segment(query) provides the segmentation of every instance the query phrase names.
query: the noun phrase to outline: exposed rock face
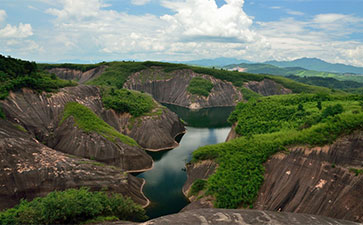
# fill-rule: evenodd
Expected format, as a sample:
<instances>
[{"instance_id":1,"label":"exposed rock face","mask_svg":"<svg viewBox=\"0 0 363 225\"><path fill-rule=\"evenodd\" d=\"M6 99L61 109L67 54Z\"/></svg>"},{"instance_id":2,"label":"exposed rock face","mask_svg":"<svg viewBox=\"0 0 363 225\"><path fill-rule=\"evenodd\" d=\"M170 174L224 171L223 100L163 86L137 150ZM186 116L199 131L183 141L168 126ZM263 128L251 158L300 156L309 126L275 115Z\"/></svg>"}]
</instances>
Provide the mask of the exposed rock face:
<instances>
[{"instance_id":1,"label":"exposed rock face","mask_svg":"<svg viewBox=\"0 0 363 225\"><path fill-rule=\"evenodd\" d=\"M305 224L314 225L324 225L328 224L333 225L356 225L358 224L350 221L339 220L321 216L280 212L263 211L255 210L244 210L222 209L199 209L197 210L192 210L180 213L169 215L154 219L140 224L143 225L171 225L169 224L178 225L272 225L307 225ZM112 223L103 223L104 225L109 224L109 225L126 224L134 224L136 223L118 222Z\"/></svg>"},{"instance_id":2,"label":"exposed rock face","mask_svg":"<svg viewBox=\"0 0 363 225\"><path fill-rule=\"evenodd\" d=\"M76 80L80 83L82 84L92 79L96 78L102 74L105 71L106 67L107 66L100 66L93 69L83 72L79 70L64 68L53 68L49 70L48 71L48 72L53 73L59 77L59 78L67 80Z\"/></svg>"},{"instance_id":3,"label":"exposed rock face","mask_svg":"<svg viewBox=\"0 0 363 225\"><path fill-rule=\"evenodd\" d=\"M24 90L20 93L12 93L7 99L3 101L3 109L7 116L8 120L15 122L21 125L33 134L39 141L56 150L86 158L93 159L119 167L125 171L136 171L148 169L152 167L152 160L150 156L144 152L141 148L127 145L118 141L114 143L96 133L89 134L84 132L76 127L72 119L70 119L60 125L60 121L63 113L65 104L69 102L78 102L90 108L97 114L101 114L104 109L102 103L99 91L96 87L86 86L76 86L78 87L64 88L59 92L50 96L36 93L30 90Z\"/></svg>"},{"instance_id":4,"label":"exposed rock face","mask_svg":"<svg viewBox=\"0 0 363 225\"><path fill-rule=\"evenodd\" d=\"M152 151L158 151L170 149L177 147L179 144L175 140L176 137L185 133L185 128L183 124L175 113L171 112L169 109L161 107L162 113L154 115L141 117L136 119L132 119L131 115L115 115L114 111L109 110L104 112L103 117L109 124L121 132L133 138L138 142L140 146L147 150Z\"/></svg>"},{"instance_id":5,"label":"exposed rock face","mask_svg":"<svg viewBox=\"0 0 363 225\"><path fill-rule=\"evenodd\" d=\"M196 109L212 107L235 106L238 102L242 100L242 95L238 89L232 85L232 83L220 80L208 75L201 75L187 69L175 71L168 74L164 72L162 68L152 67L151 69L147 69L136 73L130 76L126 83L124 84L124 88L146 92L151 94L158 102L172 104L192 109ZM210 81L215 84L208 97L194 95L190 94L187 90L189 83L193 77L201 77Z\"/></svg>"},{"instance_id":6,"label":"exposed rock face","mask_svg":"<svg viewBox=\"0 0 363 225\"><path fill-rule=\"evenodd\" d=\"M50 148L37 141L29 132L23 131L10 122L5 120L0 120L0 210L13 206L18 203L20 199L24 198L29 200L39 196L44 196L48 193L55 190L64 190L70 188L78 188L84 186L90 187L93 190L100 190L107 187L109 191L121 193L126 196L130 196L134 201L145 206L149 202L141 192L143 180L122 172L118 169L104 165L100 165L90 160L70 156Z\"/></svg>"},{"instance_id":7,"label":"exposed rock face","mask_svg":"<svg viewBox=\"0 0 363 225\"><path fill-rule=\"evenodd\" d=\"M233 124L229 133L226 139L226 143L227 142L236 138L239 137L239 133L238 135L236 131L235 131L237 124L236 122L235 124Z\"/></svg>"},{"instance_id":8,"label":"exposed rock face","mask_svg":"<svg viewBox=\"0 0 363 225\"><path fill-rule=\"evenodd\" d=\"M337 139L334 144L322 147L309 148L307 147L297 147L291 148L289 154L278 153L269 159L265 165L266 171L263 185L260 189L254 208L262 210L284 211L289 212L314 214L327 216L335 218L363 222L363 175L356 176L355 173L351 172L350 168L363 168L363 131L358 131L350 135ZM197 164L192 164L187 167L188 179L183 189L184 193L189 189L191 184L197 179L206 179L212 174L209 161L204 161ZM182 210L212 207L212 199L204 197L197 200L190 198L193 202Z\"/></svg>"},{"instance_id":9,"label":"exposed rock face","mask_svg":"<svg viewBox=\"0 0 363 225\"><path fill-rule=\"evenodd\" d=\"M274 95L291 94L292 92L291 90L286 88L272 80L268 79L264 79L264 80L260 82L256 81L250 81L244 84L243 86L251 90L264 96Z\"/></svg>"},{"instance_id":10,"label":"exposed rock face","mask_svg":"<svg viewBox=\"0 0 363 225\"><path fill-rule=\"evenodd\" d=\"M258 198L255 204L255 209L282 211L317 214L336 218L363 222L363 175L356 176L355 174L349 171L349 168L363 168L363 131L359 131L353 134L338 139L334 144L328 146L312 148L304 147L296 147L290 149L290 153L286 155L281 153L274 155L265 165L266 168L265 181L259 192Z\"/></svg>"},{"instance_id":11,"label":"exposed rock face","mask_svg":"<svg viewBox=\"0 0 363 225\"><path fill-rule=\"evenodd\" d=\"M185 211L193 209L206 208L211 208L213 207L212 200L210 197L205 197L197 199L196 196L189 196L190 189L194 181L198 179L206 179L216 171L217 165L214 161L210 160L206 160L200 162L187 164L186 166L187 174L187 180L184 185L182 190L185 196L188 197L191 202L191 203L186 206L182 211Z\"/></svg>"}]
</instances>

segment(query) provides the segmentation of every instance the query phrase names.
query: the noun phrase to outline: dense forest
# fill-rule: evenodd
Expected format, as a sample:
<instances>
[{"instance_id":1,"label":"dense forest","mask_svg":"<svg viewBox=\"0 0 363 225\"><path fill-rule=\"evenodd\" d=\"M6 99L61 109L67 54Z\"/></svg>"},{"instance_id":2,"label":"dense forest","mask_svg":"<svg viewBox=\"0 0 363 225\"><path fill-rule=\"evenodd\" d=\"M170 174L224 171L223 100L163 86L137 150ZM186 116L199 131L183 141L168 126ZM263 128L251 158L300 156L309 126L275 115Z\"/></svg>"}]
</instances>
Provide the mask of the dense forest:
<instances>
[{"instance_id":1,"label":"dense forest","mask_svg":"<svg viewBox=\"0 0 363 225\"><path fill-rule=\"evenodd\" d=\"M357 90L362 90L363 86L363 83L361 83L353 81L340 81L334 78L332 78L326 77L328 78L320 77L305 77L307 76L301 77L293 75L289 75L291 76L287 76L287 78L303 83L311 85L321 86L333 89L341 89L350 92L359 91Z\"/></svg>"},{"instance_id":2,"label":"dense forest","mask_svg":"<svg viewBox=\"0 0 363 225\"><path fill-rule=\"evenodd\" d=\"M30 62L12 58L0 55L0 99L3 99L7 97L10 91L14 91L18 90L22 88L30 88L37 91L53 91L63 87L76 85L76 83L71 81L65 81L58 78L54 75L44 72L39 72L37 68L37 64L34 62Z\"/></svg>"}]
</instances>

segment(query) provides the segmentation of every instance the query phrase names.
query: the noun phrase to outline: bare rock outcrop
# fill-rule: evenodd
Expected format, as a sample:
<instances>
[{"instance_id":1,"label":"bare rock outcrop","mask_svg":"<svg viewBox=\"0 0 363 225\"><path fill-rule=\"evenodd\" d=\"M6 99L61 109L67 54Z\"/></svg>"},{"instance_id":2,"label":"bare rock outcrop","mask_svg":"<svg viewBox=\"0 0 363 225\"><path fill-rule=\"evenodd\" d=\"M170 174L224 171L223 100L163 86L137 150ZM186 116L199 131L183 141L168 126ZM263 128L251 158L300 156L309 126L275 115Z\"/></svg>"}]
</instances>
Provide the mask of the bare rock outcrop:
<instances>
[{"instance_id":1,"label":"bare rock outcrop","mask_svg":"<svg viewBox=\"0 0 363 225\"><path fill-rule=\"evenodd\" d=\"M67 68L54 68L47 70L48 72L53 73L57 76L62 79L69 80L75 80L82 84L90 80L98 77L104 72L107 67L105 66L98 66L98 67L91 69L87 71L83 72L80 70L71 69Z\"/></svg>"},{"instance_id":2,"label":"bare rock outcrop","mask_svg":"<svg viewBox=\"0 0 363 225\"><path fill-rule=\"evenodd\" d=\"M139 224L142 225L171 225L169 224L178 225L272 225L307 225L305 224L314 225L324 225L328 224L333 225L358 225L358 223L330 218L322 216L281 212L261 211L257 210L219 209L197 209L161 217ZM130 223L122 221L118 222L109 222L101 223L104 225L138 224L136 223Z\"/></svg>"},{"instance_id":3,"label":"bare rock outcrop","mask_svg":"<svg viewBox=\"0 0 363 225\"><path fill-rule=\"evenodd\" d=\"M208 75L204 75L198 74L189 69L179 70L167 73L162 69L164 68L155 67L150 68L136 73L130 76L124 85L124 88L141 91L151 94L158 102L172 104L192 109L196 109L214 107L235 106L238 102L242 100L242 95L238 89L229 82L220 80ZM210 93L207 97L190 94L187 90L190 82L193 77L201 77L212 82L214 86Z\"/></svg>"},{"instance_id":4,"label":"bare rock outcrop","mask_svg":"<svg viewBox=\"0 0 363 225\"><path fill-rule=\"evenodd\" d=\"M265 79L259 82L257 81L250 81L244 84L243 86L251 90L264 96L277 95L287 94L291 94L292 92L291 90L286 88L281 85L270 79Z\"/></svg>"},{"instance_id":5,"label":"bare rock outcrop","mask_svg":"<svg viewBox=\"0 0 363 225\"><path fill-rule=\"evenodd\" d=\"M333 144L321 147L294 147L290 148L288 153L278 153L271 157L265 164L266 171L263 184L259 192L258 197L254 205L255 209L263 210L280 211L321 215L339 219L349 220L359 222L363 222L363 175L356 175L352 169L363 169L363 131L357 131L352 134L339 138ZM213 164L209 161L203 161L187 166L188 178L183 190L186 194L192 183L197 179L207 179L212 173L210 169ZM211 208L213 199L204 197L202 198L189 198L192 202L182 210L202 208Z\"/></svg>"},{"instance_id":6,"label":"bare rock outcrop","mask_svg":"<svg viewBox=\"0 0 363 225\"><path fill-rule=\"evenodd\" d=\"M334 144L321 147L310 148L308 147L296 147L289 149L289 154L278 153L266 162L265 166L266 170L264 183L259 192L258 198L254 205L256 209L315 214L336 218L363 222L363 175L357 175L349 170L352 168L362 169L363 165L363 131L358 131L352 134L337 139Z\"/></svg>"},{"instance_id":7,"label":"bare rock outcrop","mask_svg":"<svg viewBox=\"0 0 363 225\"><path fill-rule=\"evenodd\" d=\"M119 141L113 142L96 133L87 133L76 127L72 118L60 124L66 103L71 102L77 102L86 106L93 110L95 113L100 115L104 110L98 88L90 86L75 86L77 87L63 88L60 92L52 94L40 94L30 90L24 89L19 93L11 93L9 97L1 103L8 120L18 123L31 133L38 140L50 147L62 152L95 160L122 168L125 171L140 171L152 168L152 159L141 147L127 145ZM129 159L133 159L130 163Z\"/></svg>"},{"instance_id":8,"label":"bare rock outcrop","mask_svg":"<svg viewBox=\"0 0 363 225\"><path fill-rule=\"evenodd\" d=\"M99 190L106 188L111 192L116 192L130 197L136 202L142 205L148 204L148 201L141 191L144 181L120 170L114 167L101 164L91 160L80 158L59 152L46 146L35 139L31 133L25 130L18 125L5 120L0 120L0 210L16 205L23 198L29 200L39 196L44 196L48 193L55 190L62 190L86 186L93 190Z\"/></svg>"},{"instance_id":9,"label":"bare rock outcrop","mask_svg":"<svg viewBox=\"0 0 363 225\"><path fill-rule=\"evenodd\" d=\"M102 116L105 120L108 123L122 133L131 137L137 141L140 146L149 151L158 151L171 149L176 148L179 144L176 140L176 136L183 135L186 131L184 125L180 120L178 116L165 107L160 106L154 110L158 111L160 112L152 112L153 115L145 116L137 118L132 118L130 114L116 115L114 111L109 110L104 112Z\"/></svg>"}]
</instances>

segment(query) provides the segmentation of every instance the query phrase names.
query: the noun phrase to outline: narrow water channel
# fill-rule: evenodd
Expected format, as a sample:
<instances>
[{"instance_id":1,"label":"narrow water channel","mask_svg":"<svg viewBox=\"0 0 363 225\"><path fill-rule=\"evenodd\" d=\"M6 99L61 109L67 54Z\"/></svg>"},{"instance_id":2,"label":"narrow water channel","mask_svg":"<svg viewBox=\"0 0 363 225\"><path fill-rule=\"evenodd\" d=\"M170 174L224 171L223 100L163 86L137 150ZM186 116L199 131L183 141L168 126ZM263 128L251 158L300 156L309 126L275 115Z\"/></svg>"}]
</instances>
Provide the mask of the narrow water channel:
<instances>
[{"instance_id":1,"label":"narrow water channel","mask_svg":"<svg viewBox=\"0 0 363 225\"><path fill-rule=\"evenodd\" d=\"M154 160L154 168L137 176L145 179L146 183L143 189L144 194L148 197L151 202L150 206L146 208L148 217L153 218L169 214L178 212L189 203L183 194L182 189L187 177L185 170L185 164L190 161L192 152L201 146L224 142L230 129L227 119L233 108L230 107L205 109L197 111L193 111L180 107L167 105L168 108L175 112L188 124L187 128L187 132L183 137L180 143L180 146L172 150L153 153L149 153Z\"/></svg>"}]
</instances>

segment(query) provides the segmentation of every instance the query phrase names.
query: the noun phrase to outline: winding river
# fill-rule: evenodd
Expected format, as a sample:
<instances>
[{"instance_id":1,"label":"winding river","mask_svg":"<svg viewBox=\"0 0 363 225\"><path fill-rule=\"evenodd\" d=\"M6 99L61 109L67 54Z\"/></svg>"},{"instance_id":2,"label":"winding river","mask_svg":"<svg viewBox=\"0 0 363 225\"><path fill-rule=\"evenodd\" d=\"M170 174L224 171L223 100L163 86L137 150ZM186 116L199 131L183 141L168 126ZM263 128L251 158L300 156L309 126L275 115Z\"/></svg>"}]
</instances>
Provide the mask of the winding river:
<instances>
[{"instance_id":1,"label":"winding river","mask_svg":"<svg viewBox=\"0 0 363 225\"><path fill-rule=\"evenodd\" d=\"M146 183L143 189L144 194L148 197L151 203L147 209L147 215L152 218L178 212L188 204L188 199L182 194L182 188L187 178L185 170L185 164L190 161L192 152L201 146L224 142L230 129L227 119L229 115L233 110L233 107L214 108L204 109L197 111L191 111L185 108L171 105L166 105L168 108L176 113L188 124L186 133L181 140L179 147L172 150L153 153L149 153L154 160L154 168L137 176L145 179Z\"/></svg>"}]
</instances>

